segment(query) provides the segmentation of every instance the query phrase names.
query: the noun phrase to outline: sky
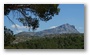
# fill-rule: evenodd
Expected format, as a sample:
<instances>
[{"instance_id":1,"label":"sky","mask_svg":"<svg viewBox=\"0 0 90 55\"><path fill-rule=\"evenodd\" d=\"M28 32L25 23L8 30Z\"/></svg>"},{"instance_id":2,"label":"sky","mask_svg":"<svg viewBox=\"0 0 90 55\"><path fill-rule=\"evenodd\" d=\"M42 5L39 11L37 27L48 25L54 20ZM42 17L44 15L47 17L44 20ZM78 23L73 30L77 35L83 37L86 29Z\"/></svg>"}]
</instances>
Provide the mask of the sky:
<instances>
[{"instance_id":1,"label":"sky","mask_svg":"<svg viewBox=\"0 0 90 55\"><path fill-rule=\"evenodd\" d=\"M54 28L63 24L66 24L67 23L71 25L74 25L77 30L81 33L84 33L84 18L85 20L84 15L84 4L61 4L58 6L60 9L59 15L54 15L56 16L52 17L52 19L46 22L42 21L39 22L39 29L38 27L36 31L35 29L35 32L40 31L47 29L49 29ZM16 22L15 23L18 28L18 31L15 27L15 25L10 22L6 16L4 16L4 26L5 26L10 29L14 32L14 34L25 31L26 32L30 32L27 30L29 29L24 26L19 22L18 23L18 19L17 21L16 19L18 15L14 16L16 15L10 12L10 14L8 16L14 21L12 22ZM33 31L31 30L30 30L31 32Z\"/></svg>"}]
</instances>

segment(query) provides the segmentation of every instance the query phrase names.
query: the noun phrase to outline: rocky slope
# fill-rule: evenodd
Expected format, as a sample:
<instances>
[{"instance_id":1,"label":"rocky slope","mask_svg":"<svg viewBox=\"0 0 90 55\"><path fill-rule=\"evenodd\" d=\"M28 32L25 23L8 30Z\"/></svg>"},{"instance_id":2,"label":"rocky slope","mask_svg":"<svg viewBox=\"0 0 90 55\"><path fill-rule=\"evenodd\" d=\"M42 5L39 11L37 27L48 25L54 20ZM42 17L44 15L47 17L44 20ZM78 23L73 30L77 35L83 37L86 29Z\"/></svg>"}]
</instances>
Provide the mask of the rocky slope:
<instances>
[{"instance_id":1,"label":"rocky slope","mask_svg":"<svg viewBox=\"0 0 90 55\"><path fill-rule=\"evenodd\" d=\"M55 28L45 30L37 32L22 32L15 35L18 36L26 36L24 37L29 36L27 37L36 36L40 36L52 34L57 34L70 33L79 33L79 32L75 27L74 25L71 25L67 23L68 24L65 24L58 26Z\"/></svg>"}]
</instances>

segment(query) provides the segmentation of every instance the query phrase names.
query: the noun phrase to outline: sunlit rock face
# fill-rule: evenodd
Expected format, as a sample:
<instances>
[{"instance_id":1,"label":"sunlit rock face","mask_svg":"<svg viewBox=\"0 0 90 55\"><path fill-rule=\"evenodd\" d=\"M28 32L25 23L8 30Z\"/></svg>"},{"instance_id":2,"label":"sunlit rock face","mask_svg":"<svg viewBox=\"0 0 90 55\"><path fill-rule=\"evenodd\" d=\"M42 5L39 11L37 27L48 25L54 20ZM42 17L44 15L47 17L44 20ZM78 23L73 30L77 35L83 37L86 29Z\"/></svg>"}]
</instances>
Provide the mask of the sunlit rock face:
<instances>
[{"instance_id":1,"label":"sunlit rock face","mask_svg":"<svg viewBox=\"0 0 90 55\"><path fill-rule=\"evenodd\" d=\"M70 33L79 33L79 30L78 32L74 25L71 25L67 23L68 24L64 24L55 28L49 29L42 31L36 33L37 35L41 35L52 34L57 34Z\"/></svg>"},{"instance_id":2,"label":"sunlit rock face","mask_svg":"<svg viewBox=\"0 0 90 55\"><path fill-rule=\"evenodd\" d=\"M55 27L57 28L47 29L42 31L36 32L25 32L19 33L16 35L23 36L40 36L52 34L60 34L67 33L65 34L72 33L78 33L80 32L76 29L74 25L71 25L67 23L62 25Z\"/></svg>"}]
</instances>

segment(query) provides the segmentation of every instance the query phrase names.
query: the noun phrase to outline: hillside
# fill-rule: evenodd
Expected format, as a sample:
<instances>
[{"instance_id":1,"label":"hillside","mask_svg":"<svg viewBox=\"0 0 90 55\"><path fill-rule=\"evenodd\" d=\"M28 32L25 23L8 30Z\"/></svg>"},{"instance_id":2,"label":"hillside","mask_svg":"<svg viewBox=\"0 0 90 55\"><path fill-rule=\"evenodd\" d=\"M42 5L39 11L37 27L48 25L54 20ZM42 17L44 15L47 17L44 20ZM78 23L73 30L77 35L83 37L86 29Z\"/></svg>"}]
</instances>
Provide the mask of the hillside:
<instances>
[{"instance_id":1,"label":"hillside","mask_svg":"<svg viewBox=\"0 0 90 55\"><path fill-rule=\"evenodd\" d=\"M84 34L60 34L58 35L50 35L42 36L45 38L40 37L36 38L33 38L29 40L22 42L20 42L16 44L12 44L8 46L5 46L5 49L84 49Z\"/></svg>"},{"instance_id":2,"label":"hillside","mask_svg":"<svg viewBox=\"0 0 90 55\"><path fill-rule=\"evenodd\" d=\"M74 25L67 24L63 24L63 25L58 26L55 28L45 30L37 32L21 32L15 35L15 40L11 42L12 43L7 46L4 46L6 50L7 49L84 49L84 33L79 33L77 30Z\"/></svg>"},{"instance_id":3,"label":"hillside","mask_svg":"<svg viewBox=\"0 0 90 55\"><path fill-rule=\"evenodd\" d=\"M52 34L57 34L70 33L79 33L79 32L75 27L74 25L71 25L67 23L62 25L55 27L57 28L47 29L42 31L36 32L23 32L16 34L16 37L23 36L27 37L34 36L42 36Z\"/></svg>"}]
</instances>

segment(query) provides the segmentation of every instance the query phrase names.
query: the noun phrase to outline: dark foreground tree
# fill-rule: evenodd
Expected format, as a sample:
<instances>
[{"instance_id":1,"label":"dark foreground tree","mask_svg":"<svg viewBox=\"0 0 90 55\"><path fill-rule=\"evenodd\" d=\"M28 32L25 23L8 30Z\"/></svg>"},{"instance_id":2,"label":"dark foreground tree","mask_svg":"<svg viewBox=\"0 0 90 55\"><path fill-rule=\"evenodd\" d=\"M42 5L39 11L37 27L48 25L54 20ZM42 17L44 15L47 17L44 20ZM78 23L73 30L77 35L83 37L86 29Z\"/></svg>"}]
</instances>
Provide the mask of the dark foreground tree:
<instances>
[{"instance_id":1,"label":"dark foreground tree","mask_svg":"<svg viewBox=\"0 0 90 55\"><path fill-rule=\"evenodd\" d=\"M14 39L15 41L15 38L13 34L13 30L12 32L11 30L6 28L5 26L4 28L4 46L6 46L10 45L13 41Z\"/></svg>"},{"instance_id":2,"label":"dark foreground tree","mask_svg":"<svg viewBox=\"0 0 90 55\"><path fill-rule=\"evenodd\" d=\"M34 30L39 27L39 22L40 20L44 21L48 21L48 20L52 19L52 17L56 14L57 16L60 10L58 7L60 5L56 4L5 4L4 7L4 15L7 16L9 20L14 24L15 24L10 18L10 16L9 18L8 16L11 11L15 11L19 12L15 14L18 15L21 14L23 16L20 16L16 19L24 25L24 26L28 26L30 30L31 26L33 30ZM18 14L18 13L19 13L20 14Z\"/></svg>"}]
</instances>

